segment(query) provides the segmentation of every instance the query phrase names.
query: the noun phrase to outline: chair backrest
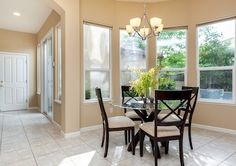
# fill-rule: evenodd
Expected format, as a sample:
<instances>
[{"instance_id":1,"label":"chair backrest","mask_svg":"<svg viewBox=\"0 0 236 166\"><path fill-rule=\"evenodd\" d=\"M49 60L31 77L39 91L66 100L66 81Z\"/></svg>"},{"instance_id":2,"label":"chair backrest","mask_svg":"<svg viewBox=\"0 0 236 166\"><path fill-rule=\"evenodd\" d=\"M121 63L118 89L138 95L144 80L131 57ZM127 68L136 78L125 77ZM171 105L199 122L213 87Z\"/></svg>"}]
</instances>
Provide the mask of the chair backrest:
<instances>
[{"instance_id":1,"label":"chair backrest","mask_svg":"<svg viewBox=\"0 0 236 166\"><path fill-rule=\"evenodd\" d=\"M107 128L108 126L108 120L107 116L103 102L101 91L101 89L97 87L95 89L96 94L99 104L102 118L103 124L104 122Z\"/></svg>"},{"instance_id":2,"label":"chair backrest","mask_svg":"<svg viewBox=\"0 0 236 166\"><path fill-rule=\"evenodd\" d=\"M184 115L183 117L177 114L179 108L183 107L183 109L189 110L190 103L192 90L188 89L184 90L156 90L155 93L155 102L154 121L155 125L153 126L177 126L180 130L181 134L183 133L186 119L188 115L188 111L184 111ZM168 113L163 117L159 118L158 114L165 109L168 109L169 113ZM164 121L168 118L172 118L171 117L173 114L176 118L174 120L168 121ZM154 133L156 137L157 135L157 127L154 127Z\"/></svg>"},{"instance_id":3,"label":"chair backrest","mask_svg":"<svg viewBox=\"0 0 236 166\"><path fill-rule=\"evenodd\" d=\"M193 115L196 105L198 96L199 88L199 87L182 86L182 90L187 89L191 89L192 91L190 106L189 110L190 110L189 118L189 122L191 123Z\"/></svg>"},{"instance_id":4,"label":"chair backrest","mask_svg":"<svg viewBox=\"0 0 236 166\"><path fill-rule=\"evenodd\" d=\"M132 91L131 86L126 85L122 85L121 87L122 97L122 104L125 104L132 100L138 101L137 100L136 96L137 98L137 96L133 90Z\"/></svg>"}]
</instances>

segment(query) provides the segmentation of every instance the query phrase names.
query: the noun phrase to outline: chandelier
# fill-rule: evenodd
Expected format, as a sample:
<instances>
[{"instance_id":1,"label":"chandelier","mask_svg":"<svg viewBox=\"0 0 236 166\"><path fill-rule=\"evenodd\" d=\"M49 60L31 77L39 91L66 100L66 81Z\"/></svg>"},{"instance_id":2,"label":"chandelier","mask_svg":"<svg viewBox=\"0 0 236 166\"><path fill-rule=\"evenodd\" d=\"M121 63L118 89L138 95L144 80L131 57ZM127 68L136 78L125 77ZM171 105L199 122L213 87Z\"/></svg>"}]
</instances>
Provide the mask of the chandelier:
<instances>
[{"instance_id":1,"label":"chandelier","mask_svg":"<svg viewBox=\"0 0 236 166\"><path fill-rule=\"evenodd\" d=\"M158 36L159 34L163 29L162 19L157 17L152 17L149 22L146 10L146 5L144 2L144 13L142 17L140 18L138 17L130 19L130 24L128 25L126 25L126 30L129 35L129 36L133 36L136 34L143 40L145 40L150 37L154 36Z\"/></svg>"}]
</instances>

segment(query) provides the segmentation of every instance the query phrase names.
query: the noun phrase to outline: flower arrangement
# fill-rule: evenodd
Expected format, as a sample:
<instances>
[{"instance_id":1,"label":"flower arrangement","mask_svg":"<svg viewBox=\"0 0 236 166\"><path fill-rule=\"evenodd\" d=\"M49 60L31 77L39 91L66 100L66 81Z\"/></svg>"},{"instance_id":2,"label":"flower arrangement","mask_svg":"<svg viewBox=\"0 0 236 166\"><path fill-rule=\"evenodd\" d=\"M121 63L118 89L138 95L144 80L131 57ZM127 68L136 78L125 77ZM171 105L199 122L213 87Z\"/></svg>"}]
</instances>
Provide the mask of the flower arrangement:
<instances>
[{"instance_id":1,"label":"flower arrangement","mask_svg":"<svg viewBox=\"0 0 236 166\"><path fill-rule=\"evenodd\" d=\"M132 82L131 83L132 88L139 96L146 97L150 97L150 92L154 91L158 86L158 79L157 79L159 74L161 70L161 65L150 69L150 70L146 72L139 69L131 69L131 71L132 71L137 75L138 79L137 79Z\"/></svg>"}]
</instances>

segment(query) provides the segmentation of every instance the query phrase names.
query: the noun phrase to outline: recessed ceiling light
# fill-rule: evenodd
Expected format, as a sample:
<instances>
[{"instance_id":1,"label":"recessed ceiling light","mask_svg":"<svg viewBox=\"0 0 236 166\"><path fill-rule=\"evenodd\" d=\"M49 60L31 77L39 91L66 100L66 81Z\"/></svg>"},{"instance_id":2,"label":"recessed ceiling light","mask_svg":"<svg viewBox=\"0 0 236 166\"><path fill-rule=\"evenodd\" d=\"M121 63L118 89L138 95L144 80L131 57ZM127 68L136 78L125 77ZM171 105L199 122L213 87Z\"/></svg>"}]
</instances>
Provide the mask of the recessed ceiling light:
<instances>
[{"instance_id":1,"label":"recessed ceiling light","mask_svg":"<svg viewBox=\"0 0 236 166\"><path fill-rule=\"evenodd\" d=\"M17 12L13 12L14 17L15 16L19 16L17 17L21 16L21 13Z\"/></svg>"}]
</instances>

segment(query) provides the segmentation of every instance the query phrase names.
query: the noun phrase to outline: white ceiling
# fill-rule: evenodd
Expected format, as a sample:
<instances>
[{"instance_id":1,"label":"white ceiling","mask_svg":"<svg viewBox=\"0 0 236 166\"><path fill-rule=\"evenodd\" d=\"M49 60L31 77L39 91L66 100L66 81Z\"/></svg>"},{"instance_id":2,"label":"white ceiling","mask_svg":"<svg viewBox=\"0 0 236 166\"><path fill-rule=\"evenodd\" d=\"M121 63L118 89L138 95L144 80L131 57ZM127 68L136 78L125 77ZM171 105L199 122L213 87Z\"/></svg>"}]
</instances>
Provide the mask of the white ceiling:
<instances>
[{"instance_id":1,"label":"white ceiling","mask_svg":"<svg viewBox=\"0 0 236 166\"><path fill-rule=\"evenodd\" d=\"M37 33L51 12L51 10L46 4L43 0L0 0L0 28L5 29L23 32L32 33ZM17 12L21 13L21 16L19 17L13 15L13 12Z\"/></svg>"},{"instance_id":2,"label":"white ceiling","mask_svg":"<svg viewBox=\"0 0 236 166\"><path fill-rule=\"evenodd\" d=\"M152 3L166 1L170 1L168 0L116 0L119 1L123 1L132 2L136 2L145 3L143 2L148 3Z\"/></svg>"}]
</instances>

